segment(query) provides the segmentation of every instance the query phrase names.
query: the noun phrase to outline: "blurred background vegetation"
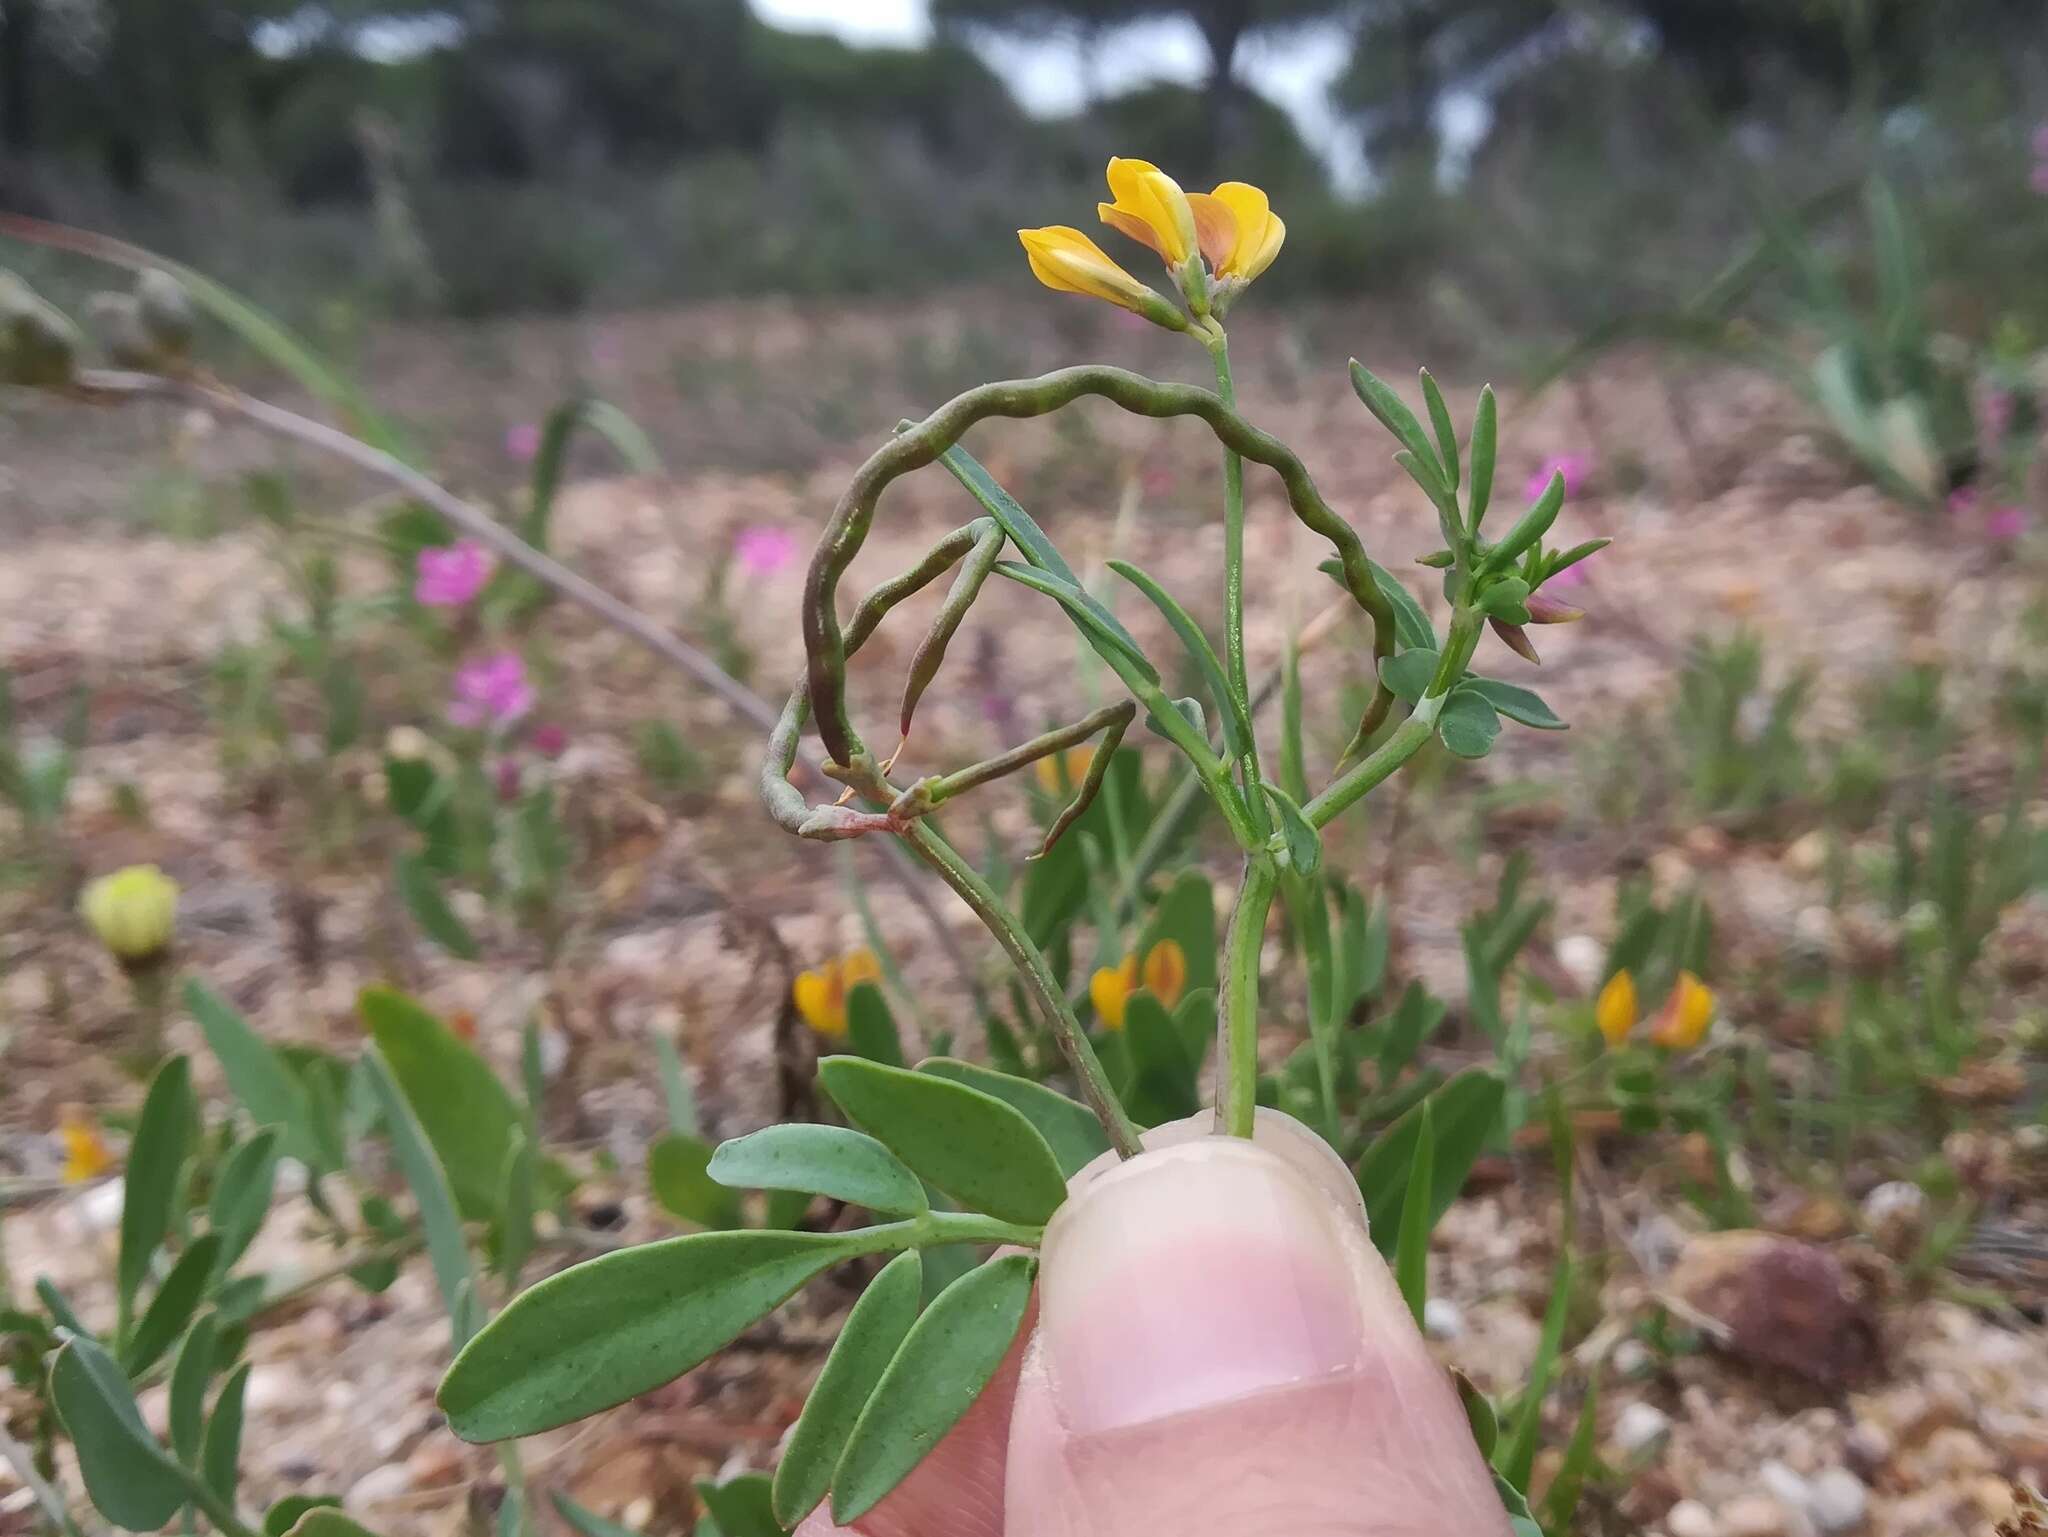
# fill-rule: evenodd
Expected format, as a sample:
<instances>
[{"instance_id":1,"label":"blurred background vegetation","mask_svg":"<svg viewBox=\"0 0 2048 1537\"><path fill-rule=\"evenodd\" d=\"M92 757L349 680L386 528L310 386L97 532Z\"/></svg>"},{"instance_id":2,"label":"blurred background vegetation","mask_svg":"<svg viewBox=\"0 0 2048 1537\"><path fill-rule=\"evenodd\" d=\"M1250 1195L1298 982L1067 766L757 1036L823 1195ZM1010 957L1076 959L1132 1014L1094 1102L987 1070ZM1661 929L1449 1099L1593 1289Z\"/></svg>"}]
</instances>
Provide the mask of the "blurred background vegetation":
<instances>
[{"instance_id":1,"label":"blurred background vegetation","mask_svg":"<svg viewBox=\"0 0 2048 1537\"><path fill-rule=\"evenodd\" d=\"M195 264L288 311L338 299L372 313L563 312L739 294L900 292L1014 263L1011 228L1085 210L1109 153L1143 153L1193 182L1226 174L1268 185L1290 220L1290 257L1271 282L1328 295L1420 289L1475 344L1570 333L1684 296L1723 264L1764 197L1789 207L1859 179L1881 156L1914 204L1933 258L1965 309L1981 272L2048 264L2048 224L1985 213L2028 200L2031 127L2048 113L2048 9L2035 0L931 0L924 47L858 47L832 34L781 29L738 0L0 0L0 207L122 234ZM1311 45L1345 52L1314 135L1245 82L1247 59L1280 60ZM1070 63L1084 107L1059 119L1030 115L994 65L1031 52ZM1166 23L1198 42L1202 66L1186 83L1148 79L1132 58ZM840 21L857 23L868 0L846 0Z\"/></svg>"}]
</instances>

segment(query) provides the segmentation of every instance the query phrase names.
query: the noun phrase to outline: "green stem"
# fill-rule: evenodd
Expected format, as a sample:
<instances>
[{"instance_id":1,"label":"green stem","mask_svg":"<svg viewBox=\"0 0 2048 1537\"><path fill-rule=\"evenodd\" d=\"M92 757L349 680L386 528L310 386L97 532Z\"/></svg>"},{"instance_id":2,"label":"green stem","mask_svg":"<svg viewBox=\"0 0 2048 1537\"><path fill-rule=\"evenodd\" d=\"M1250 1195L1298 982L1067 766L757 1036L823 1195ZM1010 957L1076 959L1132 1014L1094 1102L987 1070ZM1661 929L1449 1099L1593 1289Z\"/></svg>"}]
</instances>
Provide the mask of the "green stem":
<instances>
[{"instance_id":1,"label":"green stem","mask_svg":"<svg viewBox=\"0 0 2048 1537\"><path fill-rule=\"evenodd\" d=\"M256 1537L251 1528L243 1522L230 1501L220 1496L198 1472L180 1465L191 1503L204 1515L222 1537Z\"/></svg>"},{"instance_id":2,"label":"green stem","mask_svg":"<svg viewBox=\"0 0 2048 1537\"><path fill-rule=\"evenodd\" d=\"M993 934L1025 981L1089 1104L1121 1157L1128 1158L1142 1150L1138 1129L1126 1114L1046 959L988 883L925 821L910 823L902 835L911 849L937 872Z\"/></svg>"},{"instance_id":3,"label":"green stem","mask_svg":"<svg viewBox=\"0 0 2048 1537\"><path fill-rule=\"evenodd\" d=\"M1237 713L1248 719L1250 715L1250 695L1244 638L1244 560L1245 514L1243 458L1235 448L1224 445L1225 624L1227 684L1234 693ZM1235 411L1237 402L1226 334L1220 325L1212 322L1211 338L1204 342L1214 364L1218 396L1226 407ZM1247 741L1245 759L1238 767L1252 818L1263 828L1265 824L1256 741ZM1221 708L1232 708L1233 701L1217 701Z\"/></svg>"},{"instance_id":4,"label":"green stem","mask_svg":"<svg viewBox=\"0 0 2048 1537\"><path fill-rule=\"evenodd\" d=\"M1259 980L1260 958L1269 914L1278 884L1278 865L1270 855L1262 851L1250 855L1226 940L1225 969L1221 1007L1219 1053L1224 1067L1218 1102L1219 1127L1225 1134L1248 1138L1253 1136L1256 1104Z\"/></svg>"}]
</instances>

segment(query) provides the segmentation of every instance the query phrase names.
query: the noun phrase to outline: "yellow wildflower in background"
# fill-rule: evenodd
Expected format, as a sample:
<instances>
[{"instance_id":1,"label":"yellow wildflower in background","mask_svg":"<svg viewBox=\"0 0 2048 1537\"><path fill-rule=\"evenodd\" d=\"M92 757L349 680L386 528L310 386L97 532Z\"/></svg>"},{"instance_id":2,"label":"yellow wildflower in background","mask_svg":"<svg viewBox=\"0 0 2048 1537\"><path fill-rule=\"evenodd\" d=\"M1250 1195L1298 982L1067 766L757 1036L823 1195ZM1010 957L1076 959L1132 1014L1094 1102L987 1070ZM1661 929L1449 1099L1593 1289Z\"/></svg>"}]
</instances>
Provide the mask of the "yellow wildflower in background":
<instances>
[{"instance_id":1,"label":"yellow wildflower in background","mask_svg":"<svg viewBox=\"0 0 2048 1537\"><path fill-rule=\"evenodd\" d=\"M1033 767L1039 784L1048 795L1060 796L1068 794L1080 787L1092 763L1095 750L1093 746L1084 745L1038 759Z\"/></svg>"},{"instance_id":2,"label":"yellow wildflower in background","mask_svg":"<svg viewBox=\"0 0 2048 1537\"><path fill-rule=\"evenodd\" d=\"M1691 971L1681 971L1671 992L1660 1010L1650 1035L1653 1044L1669 1050L1688 1050L1698 1045L1714 1018L1715 1002L1713 993Z\"/></svg>"},{"instance_id":3,"label":"yellow wildflower in background","mask_svg":"<svg viewBox=\"0 0 2048 1537\"><path fill-rule=\"evenodd\" d=\"M97 1178L113 1166L114 1158L97 1124L77 1105L66 1105L61 1109L57 1132L66 1154L60 1175L66 1183L83 1183Z\"/></svg>"},{"instance_id":4,"label":"yellow wildflower in background","mask_svg":"<svg viewBox=\"0 0 2048 1537\"><path fill-rule=\"evenodd\" d=\"M90 882L80 896L80 913L101 943L125 966L138 966L153 960L168 948L173 935L179 887L155 865L130 866Z\"/></svg>"},{"instance_id":5,"label":"yellow wildflower in background","mask_svg":"<svg viewBox=\"0 0 2048 1537\"><path fill-rule=\"evenodd\" d=\"M1126 955L1117 967L1096 969L1090 980L1089 995L1097 1015L1105 1028L1114 1031L1123 1029L1129 996L1143 988L1170 1011L1179 1001L1186 986L1188 970L1185 954L1178 942L1168 939L1156 943L1141 959L1136 953Z\"/></svg>"},{"instance_id":6,"label":"yellow wildflower in background","mask_svg":"<svg viewBox=\"0 0 2048 1537\"><path fill-rule=\"evenodd\" d=\"M817 969L801 972L792 986L793 1001L801 1017L819 1034L834 1040L845 1038L849 1028L847 1000L852 988L862 982L879 982L883 973L877 957L870 949L862 948L826 962Z\"/></svg>"},{"instance_id":7,"label":"yellow wildflower in background","mask_svg":"<svg viewBox=\"0 0 2048 1537\"><path fill-rule=\"evenodd\" d=\"M1625 968L1616 972L1601 989L1595 1007L1595 1023L1609 1046L1617 1049L1626 1042L1639 1017L1638 995L1631 973Z\"/></svg>"}]
</instances>

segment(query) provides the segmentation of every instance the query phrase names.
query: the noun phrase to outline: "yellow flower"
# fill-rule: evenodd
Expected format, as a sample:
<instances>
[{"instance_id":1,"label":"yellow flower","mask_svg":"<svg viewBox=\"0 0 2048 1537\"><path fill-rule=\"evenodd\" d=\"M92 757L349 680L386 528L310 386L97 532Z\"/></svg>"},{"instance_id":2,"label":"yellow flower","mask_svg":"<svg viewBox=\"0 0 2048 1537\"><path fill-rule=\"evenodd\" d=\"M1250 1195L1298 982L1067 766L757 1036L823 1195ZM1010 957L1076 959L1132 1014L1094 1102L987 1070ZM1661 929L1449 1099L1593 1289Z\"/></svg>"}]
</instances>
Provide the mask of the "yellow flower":
<instances>
[{"instance_id":1,"label":"yellow flower","mask_svg":"<svg viewBox=\"0 0 2048 1537\"><path fill-rule=\"evenodd\" d=\"M1093 760L1095 749L1087 744L1038 759L1034 766L1038 783L1048 795L1060 796L1069 794L1081 785Z\"/></svg>"},{"instance_id":2,"label":"yellow flower","mask_svg":"<svg viewBox=\"0 0 2048 1537\"><path fill-rule=\"evenodd\" d=\"M1187 320L1164 296L1137 280L1083 233L1065 225L1018 231L1033 272L1043 284L1058 291L1080 293L1116 304L1170 329L1186 330Z\"/></svg>"},{"instance_id":3,"label":"yellow flower","mask_svg":"<svg viewBox=\"0 0 2048 1537\"><path fill-rule=\"evenodd\" d=\"M1691 971L1681 971L1653 1026L1650 1038L1655 1045L1670 1050L1688 1050L1698 1045L1716 1014L1714 994Z\"/></svg>"},{"instance_id":4,"label":"yellow flower","mask_svg":"<svg viewBox=\"0 0 2048 1537\"><path fill-rule=\"evenodd\" d=\"M1208 194L1194 194L1189 197L1199 231L1201 249L1215 276L1227 285L1244 286L1257 278L1270 266L1282 247L1286 232L1284 222L1272 213L1267 193L1245 182L1224 182Z\"/></svg>"},{"instance_id":5,"label":"yellow flower","mask_svg":"<svg viewBox=\"0 0 2048 1537\"><path fill-rule=\"evenodd\" d=\"M99 940L123 965L140 965L157 957L169 946L173 933L179 887L154 864L126 867L88 883L80 896L80 913Z\"/></svg>"},{"instance_id":6,"label":"yellow flower","mask_svg":"<svg viewBox=\"0 0 2048 1537\"><path fill-rule=\"evenodd\" d=\"M817 969L803 971L795 980L792 991L794 1003L800 1015L819 1034L834 1040L845 1037L849 1029L847 999L853 987L862 982L879 982L883 972L878 959L871 950L862 947L842 957L829 960Z\"/></svg>"},{"instance_id":7,"label":"yellow flower","mask_svg":"<svg viewBox=\"0 0 2048 1537\"><path fill-rule=\"evenodd\" d=\"M1196 214L1188 197L1173 179L1147 161L1113 156L1107 165L1106 180L1115 202L1097 204L1103 222L1154 250L1177 276L1199 244Z\"/></svg>"},{"instance_id":8,"label":"yellow flower","mask_svg":"<svg viewBox=\"0 0 2048 1537\"><path fill-rule=\"evenodd\" d=\"M1633 978L1627 968L1616 972L1603 987L1596 1002L1595 1013L1596 1025L1610 1047L1618 1048L1625 1043L1637 1021L1639 1012L1638 996Z\"/></svg>"},{"instance_id":9,"label":"yellow flower","mask_svg":"<svg viewBox=\"0 0 2048 1537\"><path fill-rule=\"evenodd\" d=\"M1135 953L1126 955L1116 968L1098 968L1091 977L1089 992L1096 1014L1106 1029L1117 1031L1123 1029L1129 997L1142 988L1170 1010L1178 1003L1186 986L1188 969L1184 951L1176 941L1169 939L1158 942L1141 958Z\"/></svg>"},{"instance_id":10,"label":"yellow flower","mask_svg":"<svg viewBox=\"0 0 2048 1537\"><path fill-rule=\"evenodd\" d=\"M76 1105L66 1105L59 1114L58 1134L66 1154L60 1177L67 1183L83 1183L97 1178L112 1166L114 1159L97 1124Z\"/></svg>"}]
</instances>

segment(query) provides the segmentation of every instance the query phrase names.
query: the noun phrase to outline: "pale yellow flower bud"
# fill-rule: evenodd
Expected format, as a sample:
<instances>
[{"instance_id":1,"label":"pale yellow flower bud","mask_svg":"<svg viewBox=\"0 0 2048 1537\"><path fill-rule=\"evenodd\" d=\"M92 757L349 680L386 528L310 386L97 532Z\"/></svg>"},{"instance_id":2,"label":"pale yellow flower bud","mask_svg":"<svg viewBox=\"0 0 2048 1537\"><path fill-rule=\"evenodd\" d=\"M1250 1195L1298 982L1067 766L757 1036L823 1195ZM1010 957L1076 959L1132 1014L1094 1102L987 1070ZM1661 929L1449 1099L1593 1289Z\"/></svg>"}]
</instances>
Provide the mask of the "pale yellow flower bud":
<instances>
[{"instance_id":1,"label":"pale yellow flower bud","mask_svg":"<svg viewBox=\"0 0 2048 1537\"><path fill-rule=\"evenodd\" d=\"M154 864L126 867L88 883L80 897L80 913L97 938L125 966L138 966L154 960L169 948L173 936L179 887Z\"/></svg>"}]
</instances>

